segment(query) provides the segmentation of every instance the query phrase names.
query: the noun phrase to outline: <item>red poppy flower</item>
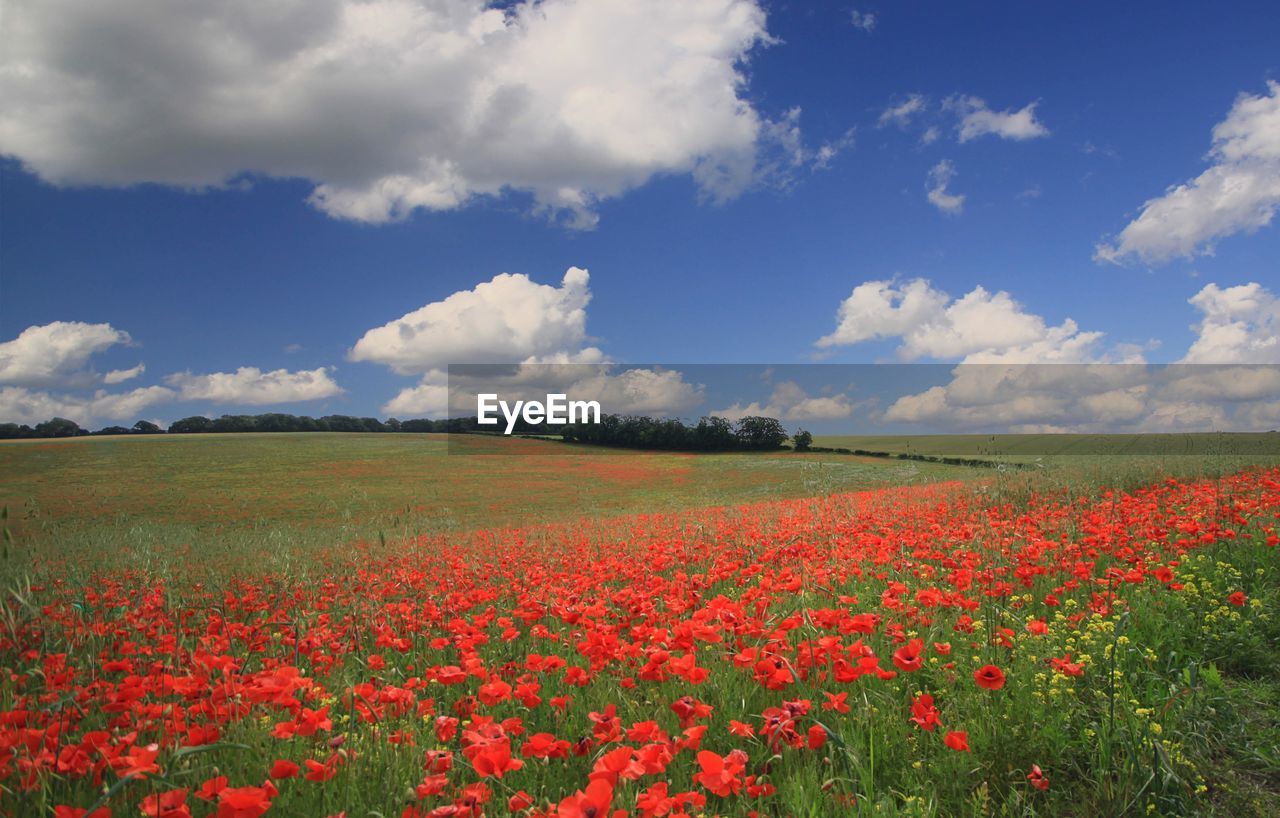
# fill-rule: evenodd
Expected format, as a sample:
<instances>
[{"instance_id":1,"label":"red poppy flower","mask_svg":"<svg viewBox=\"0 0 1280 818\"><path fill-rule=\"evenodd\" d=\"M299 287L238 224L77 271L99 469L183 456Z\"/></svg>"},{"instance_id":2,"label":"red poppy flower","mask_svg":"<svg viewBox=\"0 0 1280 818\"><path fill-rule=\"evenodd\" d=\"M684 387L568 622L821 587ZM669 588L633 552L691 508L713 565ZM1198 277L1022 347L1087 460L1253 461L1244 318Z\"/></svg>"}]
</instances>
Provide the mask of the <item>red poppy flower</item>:
<instances>
[{"instance_id":1,"label":"red poppy flower","mask_svg":"<svg viewBox=\"0 0 1280 818\"><path fill-rule=\"evenodd\" d=\"M191 813L185 802L189 790L184 788L150 795L143 799L139 806L144 818L191 818Z\"/></svg>"},{"instance_id":2,"label":"red poppy flower","mask_svg":"<svg viewBox=\"0 0 1280 818\"><path fill-rule=\"evenodd\" d=\"M270 808L271 802L265 789L258 787L224 788L219 795L219 806L216 818L258 818Z\"/></svg>"},{"instance_id":3,"label":"red poppy flower","mask_svg":"<svg viewBox=\"0 0 1280 818\"><path fill-rule=\"evenodd\" d=\"M933 697L929 694L923 694L913 700L911 721L926 731L933 732L940 723L939 712L935 706Z\"/></svg>"},{"instance_id":4,"label":"red poppy flower","mask_svg":"<svg viewBox=\"0 0 1280 818\"><path fill-rule=\"evenodd\" d=\"M816 750L824 746L827 740L827 731L822 725L814 724L809 729L807 735L807 741L809 749Z\"/></svg>"},{"instance_id":5,"label":"red poppy flower","mask_svg":"<svg viewBox=\"0 0 1280 818\"><path fill-rule=\"evenodd\" d=\"M1034 787L1042 791L1048 791L1050 784L1049 779L1043 775L1041 768L1037 765L1033 764L1031 770L1027 778Z\"/></svg>"},{"instance_id":6,"label":"red poppy flower","mask_svg":"<svg viewBox=\"0 0 1280 818\"><path fill-rule=\"evenodd\" d=\"M695 781L709 791L722 797L739 792L743 782L739 777L745 768L746 755L740 751L734 751L723 757L709 750L702 750L697 755L697 761L701 771L694 777Z\"/></svg>"},{"instance_id":7,"label":"red poppy flower","mask_svg":"<svg viewBox=\"0 0 1280 818\"><path fill-rule=\"evenodd\" d=\"M607 815L613 799L613 785L607 781L598 779L590 783L585 790L581 790L561 801L558 806L557 818L601 818Z\"/></svg>"},{"instance_id":8,"label":"red poppy flower","mask_svg":"<svg viewBox=\"0 0 1280 818\"><path fill-rule=\"evenodd\" d=\"M945 745L950 748L957 751L966 752L970 751L967 732L961 731L950 731L945 735L944 740Z\"/></svg>"},{"instance_id":9,"label":"red poppy flower","mask_svg":"<svg viewBox=\"0 0 1280 818\"><path fill-rule=\"evenodd\" d=\"M1004 686L1006 679L1005 675L1001 669L994 665L988 664L980 668L974 672L974 678L979 687L990 690L999 690Z\"/></svg>"},{"instance_id":10,"label":"red poppy flower","mask_svg":"<svg viewBox=\"0 0 1280 818\"><path fill-rule=\"evenodd\" d=\"M894 652L892 659L894 665L905 672L912 672L917 670L923 665L923 639L912 639L905 645Z\"/></svg>"}]
</instances>

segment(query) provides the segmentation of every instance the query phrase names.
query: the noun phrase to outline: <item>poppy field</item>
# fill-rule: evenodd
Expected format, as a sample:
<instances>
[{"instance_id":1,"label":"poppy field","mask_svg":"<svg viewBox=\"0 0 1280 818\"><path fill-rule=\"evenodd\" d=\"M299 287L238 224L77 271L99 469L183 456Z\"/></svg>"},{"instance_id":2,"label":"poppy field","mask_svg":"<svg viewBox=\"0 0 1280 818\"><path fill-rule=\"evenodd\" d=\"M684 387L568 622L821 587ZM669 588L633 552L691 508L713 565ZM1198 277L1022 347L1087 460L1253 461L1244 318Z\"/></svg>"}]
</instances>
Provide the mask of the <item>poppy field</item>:
<instances>
[{"instance_id":1,"label":"poppy field","mask_svg":"<svg viewBox=\"0 0 1280 818\"><path fill-rule=\"evenodd\" d=\"M517 816L1102 815L1272 814L1280 775L1275 709L1241 694L1269 690L1280 660L1280 469L1253 466L1223 474L1074 483L1063 479L967 479L648 514L602 515L339 544L281 557L250 546L220 555L215 566L174 542L179 559L86 562L85 552L44 548L8 578L0 625L0 813L7 816L217 818L272 816Z\"/></svg>"}]
</instances>

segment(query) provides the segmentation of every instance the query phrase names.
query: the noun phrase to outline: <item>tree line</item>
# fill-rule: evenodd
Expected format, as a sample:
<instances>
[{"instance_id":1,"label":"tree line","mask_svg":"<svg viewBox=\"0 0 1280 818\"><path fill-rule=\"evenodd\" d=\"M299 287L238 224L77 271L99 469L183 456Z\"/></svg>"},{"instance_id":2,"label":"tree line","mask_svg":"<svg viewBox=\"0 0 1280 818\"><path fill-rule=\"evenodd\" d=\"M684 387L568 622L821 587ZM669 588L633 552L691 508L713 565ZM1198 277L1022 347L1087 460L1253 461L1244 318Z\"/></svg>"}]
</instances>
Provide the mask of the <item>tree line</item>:
<instances>
[{"instance_id":1,"label":"tree line","mask_svg":"<svg viewBox=\"0 0 1280 818\"><path fill-rule=\"evenodd\" d=\"M628 448L682 451L761 451L781 448L790 436L777 419L757 416L744 417L733 423L722 417L708 416L702 418L693 426L676 419L662 419L640 416L603 415L599 424L571 424L559 428L559 434L568 442ZM796 433L797 448L803 450L811 439L807 432Z\"/></svg>"},{"instance_id":2,"label":"tree line","mask_svg":"<svg viewBox=\"0 0 1280 818\"><path fill-rule=\"evenodd\" d=\"M753 451L779 449L790 437L777 419L757 416L745 417L734 423L719 417L703 417L693 426L676 419L659 419L642 416L603 415L599 424L548 425L517 420L512 433L523 435L559 436L568 442L629 448L683 451ZM280 413L252 415L224 415L215 419L194 415L174 421L167 430L150 421L140 420L131 427L110 426L91 432L70 419L56 418L32 426L9 423L0 424L0 439L57 438L105 435L294 432L420 433L493 433L493 427L479 425L476 416L436 420L424 419L404 420L332 415L317 418ZM797 451L808 450L812 435L798 430L793 439Z\"/></svg>"}]
</instances>

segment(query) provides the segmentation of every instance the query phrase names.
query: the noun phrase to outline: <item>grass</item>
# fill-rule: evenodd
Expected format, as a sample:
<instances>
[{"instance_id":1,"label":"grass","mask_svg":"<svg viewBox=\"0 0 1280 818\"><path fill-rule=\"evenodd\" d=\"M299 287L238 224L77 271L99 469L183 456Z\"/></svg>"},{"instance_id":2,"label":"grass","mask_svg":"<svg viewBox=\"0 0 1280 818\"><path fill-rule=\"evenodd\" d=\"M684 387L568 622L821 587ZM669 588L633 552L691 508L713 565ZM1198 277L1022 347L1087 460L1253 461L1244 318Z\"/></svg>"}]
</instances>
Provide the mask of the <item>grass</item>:
<instances>
[{"instance_id":1,"label":"grass","mask_svg":"<svg viewBox=\"0 0 1280 818\"><path fill-rule=\"evenodd\" d=\"M353 540L404 539L431 532L554 522L583 516L658 512L980 476L980 472L935 464L895 462L853 456L788 453L701 455L632 452L567 446L557 442L460 435L450 445L444 435L315 433L123 437L0 442L0 506L8 506L13 534L22 541L119 540L163 541L213 549L239 539L326 544Z\"/></svg>"},{"instance_id":2,"label":"grass","mask_svg":"<svg viewBox=\"0 0 1280 818\"><path fill-rule=\"evenodd\" d=\"M962 456L1012 456L1022 459L1041 457L1072 457L1102 455L1147 456L1223 456L1280 457L1280 432L1260 433L1100 434L903 435L879 436L836 435L815 437L814 445L895 453Z\"/></svg>"}]
</instances>

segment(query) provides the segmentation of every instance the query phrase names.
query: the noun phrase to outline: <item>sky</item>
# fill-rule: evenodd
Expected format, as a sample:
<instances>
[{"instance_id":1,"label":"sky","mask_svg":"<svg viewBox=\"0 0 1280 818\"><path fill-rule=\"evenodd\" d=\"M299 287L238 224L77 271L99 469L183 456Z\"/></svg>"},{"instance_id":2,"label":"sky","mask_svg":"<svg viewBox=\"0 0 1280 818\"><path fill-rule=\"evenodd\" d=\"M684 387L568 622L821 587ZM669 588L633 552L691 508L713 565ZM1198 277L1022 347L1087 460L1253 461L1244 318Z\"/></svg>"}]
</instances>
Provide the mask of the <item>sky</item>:
<instances>
[{"instance_id":1,"label":"sky","mask_svg":"<svg viewBox=\"0 0 1280 818\"><path fill-rule=\"evenodd\" d=\"M596 364L590 389L614 396L620 409L688 416L755 408L834 432L883 420L892 398L869 403L843 364L941 364L931 388L905 377L903 423L979 418L1007 429L1274 428L1280 418L1280 86L1280 12L1273 3L1145 3L757 2L753 0L561 0L488 4L463 0L214 0L198 4L6 0L0 58L0 422L35 423L58 414L89 426L248 412L419 417L446 414L450 363ZM1027 395L964 387L965 364L1083 364L1240 364L1248 390L1170 389L1149 381L1024 385ZM796 375L757 375L713 390L677 364L775 364Z\"/></svg>"}]
</instances>

